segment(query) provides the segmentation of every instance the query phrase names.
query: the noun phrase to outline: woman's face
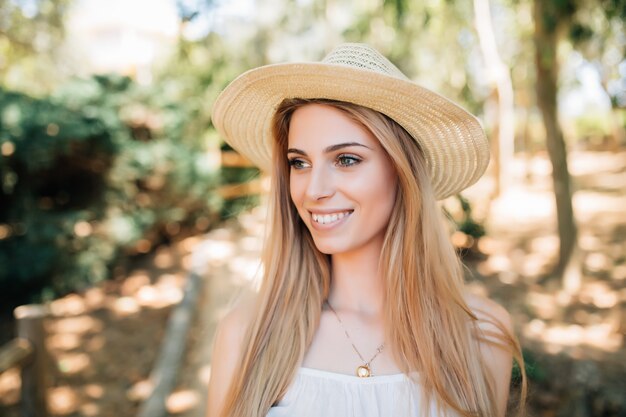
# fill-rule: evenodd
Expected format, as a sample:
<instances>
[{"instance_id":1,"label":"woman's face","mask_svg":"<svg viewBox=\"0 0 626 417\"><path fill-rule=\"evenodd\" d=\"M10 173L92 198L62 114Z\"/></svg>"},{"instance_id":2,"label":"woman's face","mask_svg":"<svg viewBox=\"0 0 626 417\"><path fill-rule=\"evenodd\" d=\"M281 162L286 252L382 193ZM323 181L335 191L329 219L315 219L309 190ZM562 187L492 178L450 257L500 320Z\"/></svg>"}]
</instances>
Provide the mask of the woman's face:
<instances>
[{"instance_id":1,"label":"woman's face","mask_svg":"<svg viewBox=\"0 0 626 417\"><path fill-rule=\"evenodd\" d=\"M290 194L300 216L308 228L318 249L325 254L341 254L360 250L370 245L382 245L386 228L392 211L396 191L397 177L391 161L377 139L365 128L334 107L320 104L308 104L297 109L292 116L288 137L288 148L287 155L290 165Z\"/></svg>"}]
</instances>

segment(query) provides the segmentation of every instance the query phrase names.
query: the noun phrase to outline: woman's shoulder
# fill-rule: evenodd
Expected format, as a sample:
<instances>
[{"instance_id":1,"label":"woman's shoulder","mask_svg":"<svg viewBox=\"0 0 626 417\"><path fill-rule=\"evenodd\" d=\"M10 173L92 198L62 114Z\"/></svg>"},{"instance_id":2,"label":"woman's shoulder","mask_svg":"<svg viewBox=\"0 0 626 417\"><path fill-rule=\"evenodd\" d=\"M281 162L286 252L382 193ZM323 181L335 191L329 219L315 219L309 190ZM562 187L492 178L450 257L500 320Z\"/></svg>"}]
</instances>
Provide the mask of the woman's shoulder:
<instances>
[{"instance_id":1,"label":"woman's shoulder","mask_svg":"<svg viewBox=\"0 0 626 417\"><path fill-rule=\"evenodd\" d=\"M243 339L247 330L251 323L254 317L256 303L254 297L247 297L237 301L223 317L219 321L216 332L216 342L221 340L232 346L239 346Z\"/></svg>"},{"instance_id":2,"label":"woman's shoulder","mask_svg":"<svg viewBox=\"0 0 626 417\"><path fill-rule=\"evenodd\" d=\"M465 294L465 301L467 305L477 319L476 324L479 330L477 339L483 362L490 375L495 387L495 396L498 416L504 416L505 414L511 376L513 353L516 349L511 316L504 307L489 298L473 294Z\"/></svg>"},{"instance_id":3,"label":"woman's shoulder","mask_svg":"<svg viewBox=\"0 0 626 417\"><path fill-rule=\"evenodd\" d=\"M216 330L211 361L211 373L208 390L208 404L207 415L212 417L219 415L229 387L240 363L245 334L254 317L255 303L253 299L239 300L219 322Z\"/></svg>"},{"instance_id":4,"label":"woman's shoulder","mask_svg":"<svg viewBox=\"0 0 626 417\"><path fill-rule=\"evenodd\" d=\"M488 328L491 330L502 331L502 327L509 333L513 333L513 326L511 317L509 313L502 305L487 297L467 292L464 295L465 302L478 321L478 325L482 328Z\"/></svg>"}]
</instances>

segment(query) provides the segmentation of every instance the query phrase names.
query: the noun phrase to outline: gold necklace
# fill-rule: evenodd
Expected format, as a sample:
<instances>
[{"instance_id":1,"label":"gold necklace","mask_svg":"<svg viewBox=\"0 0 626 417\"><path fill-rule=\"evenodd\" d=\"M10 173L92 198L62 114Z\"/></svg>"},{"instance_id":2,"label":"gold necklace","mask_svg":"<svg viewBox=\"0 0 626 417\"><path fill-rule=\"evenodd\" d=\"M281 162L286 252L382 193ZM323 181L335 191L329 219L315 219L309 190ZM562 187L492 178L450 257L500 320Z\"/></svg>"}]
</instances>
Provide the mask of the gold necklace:
<instances>
[{"instance_id":1,"label":"gold necklace","mask_svg":"<svg viewBox=\"0 0 626 417\"><path fill-rule=\"evenodd\" d=\"M356 369L356 376L363 378L374 376L371 371L370 366L373 361L382 351L384 347L384 342L378 347L376 352L372 358L368 361L366 361L356 347L342 321L337 313L333 308L327 300L326 303L331 311L332 311L343 329L346 336L355 351L363 363L363 365L358 366Z\"/></svg>"}]
</instances>

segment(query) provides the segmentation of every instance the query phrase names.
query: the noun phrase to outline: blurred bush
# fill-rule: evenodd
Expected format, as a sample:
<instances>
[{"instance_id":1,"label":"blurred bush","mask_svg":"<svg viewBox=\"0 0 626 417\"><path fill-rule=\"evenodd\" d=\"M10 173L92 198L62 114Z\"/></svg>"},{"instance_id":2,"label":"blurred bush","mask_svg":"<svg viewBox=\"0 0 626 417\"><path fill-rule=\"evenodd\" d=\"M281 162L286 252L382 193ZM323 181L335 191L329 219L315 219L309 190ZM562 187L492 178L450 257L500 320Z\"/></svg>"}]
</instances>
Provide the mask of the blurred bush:
<instances>
[{"instance_id":1,"label":"blurred bush","mask_svg":"<svg viewBox=\"0 0 626 417\"><path fill-rule=\"evenodd\" d=\"M123 76L99 76L88 80L73 81L48 98L36 99L20 93L0 90L0 285L2 291L0 303L13 305L81 288L110 276L110 270L120 256L148 252L155 245L189 231L203 231L218 219L223 202L215 191L219 183L219 145L217 137L190 132L186 127L195 114L163 91L167 84L142 87Z\"/></svg>"}]
</instances>

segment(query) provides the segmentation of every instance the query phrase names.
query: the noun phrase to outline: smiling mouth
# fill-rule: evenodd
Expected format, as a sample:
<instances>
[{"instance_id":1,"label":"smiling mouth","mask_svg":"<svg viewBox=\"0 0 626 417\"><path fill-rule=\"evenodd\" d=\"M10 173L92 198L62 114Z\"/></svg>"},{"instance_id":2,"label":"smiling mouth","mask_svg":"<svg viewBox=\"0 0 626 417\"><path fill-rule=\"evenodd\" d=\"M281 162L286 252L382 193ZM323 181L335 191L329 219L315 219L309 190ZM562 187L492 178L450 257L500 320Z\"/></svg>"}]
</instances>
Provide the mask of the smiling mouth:
<instances>
[{"instance_id":1,"label":"smiling mouth","mask_svg":"<svg viewBox=\"0 0 626 417\"><path fill-rule=\"evenodd\" d=\"M321 214L311 213L313 221L319 224L325 225L337 222L345 217L349 216L352 212L352 210L347 210L349 211L335 212L337 213Z\"/></svg>"}]
</instances>

